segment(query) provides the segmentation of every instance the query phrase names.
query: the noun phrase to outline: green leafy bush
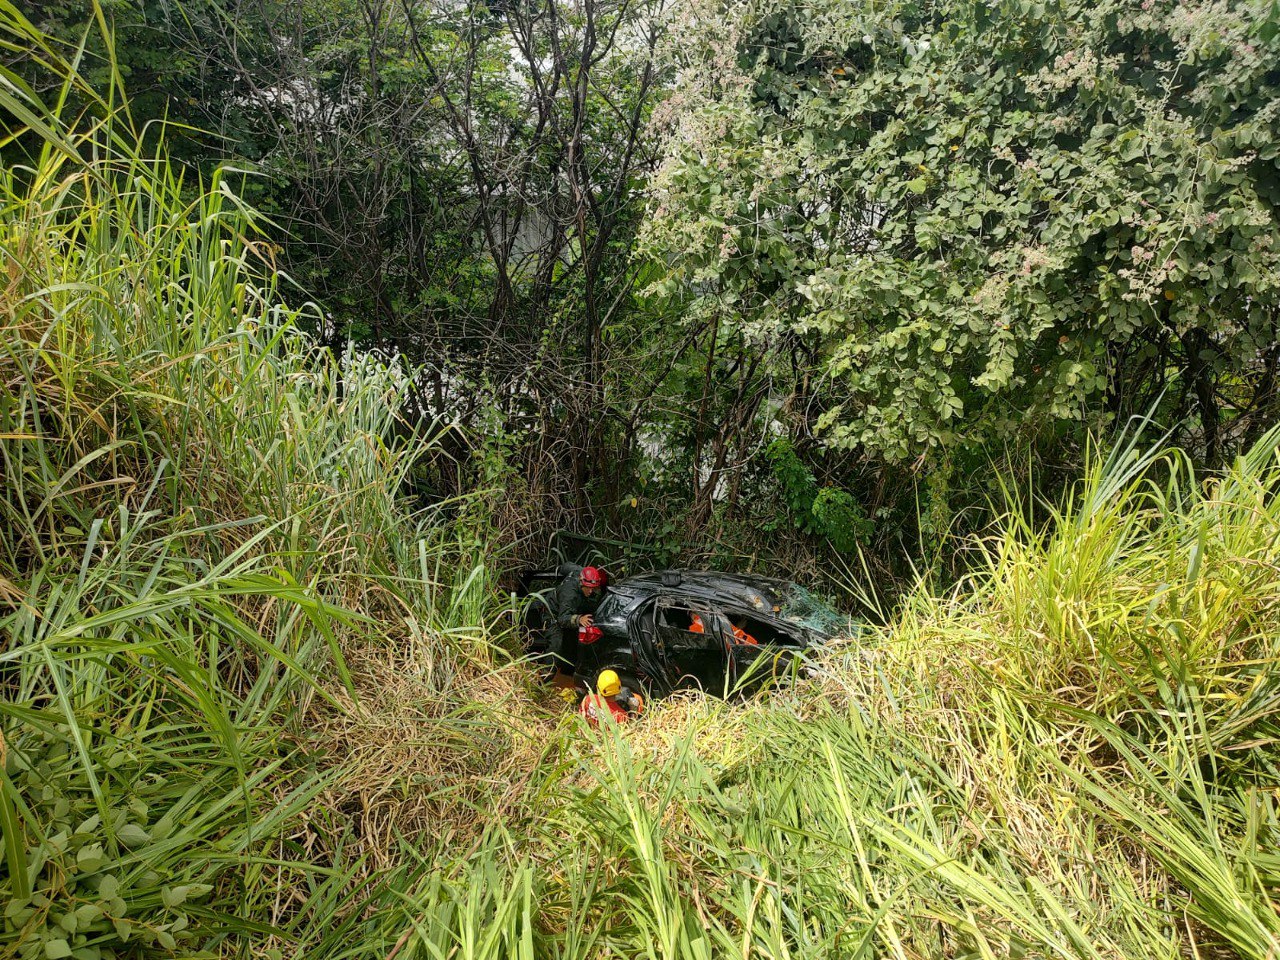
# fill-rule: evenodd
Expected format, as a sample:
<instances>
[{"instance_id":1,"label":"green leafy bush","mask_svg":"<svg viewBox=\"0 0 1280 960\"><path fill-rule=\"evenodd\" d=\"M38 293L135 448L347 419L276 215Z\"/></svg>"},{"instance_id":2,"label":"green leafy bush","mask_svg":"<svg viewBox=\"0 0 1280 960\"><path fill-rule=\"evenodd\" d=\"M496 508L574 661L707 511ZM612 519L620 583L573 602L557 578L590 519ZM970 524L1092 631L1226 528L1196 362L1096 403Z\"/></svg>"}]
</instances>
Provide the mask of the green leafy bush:
<instances>
[{"instance_id":1,"label":"green leafy bush","mask_svg":"<svg viewBox=\"0 0 1280 960\"><path fill-rule=\"evenodd\" d=\"M846 490L830 485L819 486L817 479L800 459L792 445L784 439L776 439L768 446L767 453L774 477L780 486L783 500L788 506L793 523L802 532L823 537L838 551L845 553L853 551L872 532L872 524L853 495Z\"/></svg>"},{"instance_id":2,"label":"green leafy bush","mask_svg":"<svg viewBox=\"0 0 1280 960\"><path fill-rule=\"evenodd\" d=\"M913 461L932 448L988 449L1069 426L1076 442L1116 417L1144 414L1159 397L1161 415L1185 424L1188 449L1212 463L1258 437L1277 417L1274 365L1280 269L1280 120L1276 113L1280 13L1272 0L1176 3L1159 0L844 2L736 4L690 0L678 7L671 45L680 81L664 165L653 182L647 249L670 269L660 285L696 309L713 310L761 344L803 342L812 350L822 388L806 406L806 419L831 445L893 462ZM788 376L788 351L783 350L777 376Z\"/></svg>"}]
</instances>

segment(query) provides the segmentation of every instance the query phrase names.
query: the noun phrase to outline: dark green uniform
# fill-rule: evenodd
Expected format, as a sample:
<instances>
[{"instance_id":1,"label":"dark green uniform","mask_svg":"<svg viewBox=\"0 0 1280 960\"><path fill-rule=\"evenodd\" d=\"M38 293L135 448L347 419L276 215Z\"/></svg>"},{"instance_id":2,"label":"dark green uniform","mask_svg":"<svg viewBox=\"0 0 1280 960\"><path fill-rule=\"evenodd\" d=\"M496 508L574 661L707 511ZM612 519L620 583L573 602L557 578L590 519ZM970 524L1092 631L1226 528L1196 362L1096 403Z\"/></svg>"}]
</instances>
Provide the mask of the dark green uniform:
<instances>
[{"instance_id":1,"label":"dark green uniform","mask_svg":"<svg viewBox=\"0 0 1280 960\"><path fill-rule=\"evenodd\" d=\"M564 576L557 588L553 608L554 620L548 627L549 652L562 668L571 674L576 669L578 657L578 618L584 614L595 614L604 595L604 587L590 597L584 595L581 584L581 565L563 564L558 571Z\"/></svg>"}]
</instances>

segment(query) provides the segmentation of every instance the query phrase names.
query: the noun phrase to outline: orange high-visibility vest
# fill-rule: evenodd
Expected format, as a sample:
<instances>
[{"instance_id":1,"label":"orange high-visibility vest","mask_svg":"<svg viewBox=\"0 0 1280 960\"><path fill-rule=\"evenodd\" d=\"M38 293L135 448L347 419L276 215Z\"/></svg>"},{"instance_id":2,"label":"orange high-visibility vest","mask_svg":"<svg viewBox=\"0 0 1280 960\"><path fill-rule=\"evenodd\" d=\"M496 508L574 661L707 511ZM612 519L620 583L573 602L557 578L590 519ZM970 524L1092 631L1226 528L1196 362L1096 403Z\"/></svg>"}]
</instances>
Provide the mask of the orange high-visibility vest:
<instances>
[{"instance_id":1,"label":"orange high-visibility vest","mask_svg":"<svg viewBox=\"0 0 1280 960\"><path fill-rule=\"evenodd\" d=\"M630 717L626 710L618 704L611 698L595 694L591 694L584 698L579 710L581 716L593 727L597 727L606 714L611 714L614 721L619 723L627 721Z\"/></svg>"}]
</instances>

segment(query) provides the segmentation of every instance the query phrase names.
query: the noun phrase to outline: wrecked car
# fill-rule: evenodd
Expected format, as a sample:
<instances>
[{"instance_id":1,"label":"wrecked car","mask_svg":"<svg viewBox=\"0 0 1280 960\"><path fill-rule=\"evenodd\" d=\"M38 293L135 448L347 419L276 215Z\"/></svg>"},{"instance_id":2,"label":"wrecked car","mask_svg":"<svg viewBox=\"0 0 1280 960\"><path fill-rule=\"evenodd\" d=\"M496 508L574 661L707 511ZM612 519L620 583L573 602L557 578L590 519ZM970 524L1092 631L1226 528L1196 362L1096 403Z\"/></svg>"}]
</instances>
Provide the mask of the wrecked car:
<instances>
[{"instance_id":1,"label":"wrecked car","mask_svg":"<svg viewBox=\"0 0 1280 960\"><path fill-rule=\"evenodd\" d=\"M666 570L629 577L611 583L594 616L594 625L579 628L573 678L578 686L592 688L601 670L616 670L625 686L651 696L694 687L718 695L756 687L788 670L799 653L826 642L848 627L848 622L806 589L789 581L752 575ZM554 592L563 570L530 573L524 579L522 592L531 599L523 608L520 627L526 651L536 660L551 668L545 629L553 616Z\"/></svg>"}]
</instances>

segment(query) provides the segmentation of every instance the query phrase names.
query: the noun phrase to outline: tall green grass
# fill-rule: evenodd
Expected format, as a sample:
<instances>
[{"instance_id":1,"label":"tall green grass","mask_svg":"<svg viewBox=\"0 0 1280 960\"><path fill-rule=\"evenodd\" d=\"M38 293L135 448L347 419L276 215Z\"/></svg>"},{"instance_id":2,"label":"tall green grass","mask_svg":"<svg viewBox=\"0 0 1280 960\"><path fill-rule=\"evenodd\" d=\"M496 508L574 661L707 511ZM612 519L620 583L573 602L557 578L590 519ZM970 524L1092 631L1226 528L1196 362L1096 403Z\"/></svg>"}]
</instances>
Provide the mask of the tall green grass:
<instances>
[{"instance_id":1,"label":"tall green grass","mask_svg":"<svg viewBox=\"0 0 1280 960\"><path fill-rule=\"evenodd\" d=\"M8 47L32 53L63 81L62 94L47 104L9 74L0 92L0 108L25 126L31 161L0 172L0 721L2 863L0 953L24 958L255 955L272 945L292 955L346 946L336 935L389 887L369 873L370 849L341 805L360 795L355 772L314 736L317 716L349 715L361 698L360 663L382 649L412 650L425 735L456 736L447 725L458 670L485 668L489 651L470 637L490 584L486 569L435 512L411 510L403 488L426 443L400 416L407 375L396 363L323 351L303 334L304 312L286 307L275 289L271 246L223 178L187 184L164 158L140 151L118 89L99 96L65 59L7 2L0 6L0 30ZM72 89L91 108L79 118L63 115Z\"/></svg>"}]
</instances>

